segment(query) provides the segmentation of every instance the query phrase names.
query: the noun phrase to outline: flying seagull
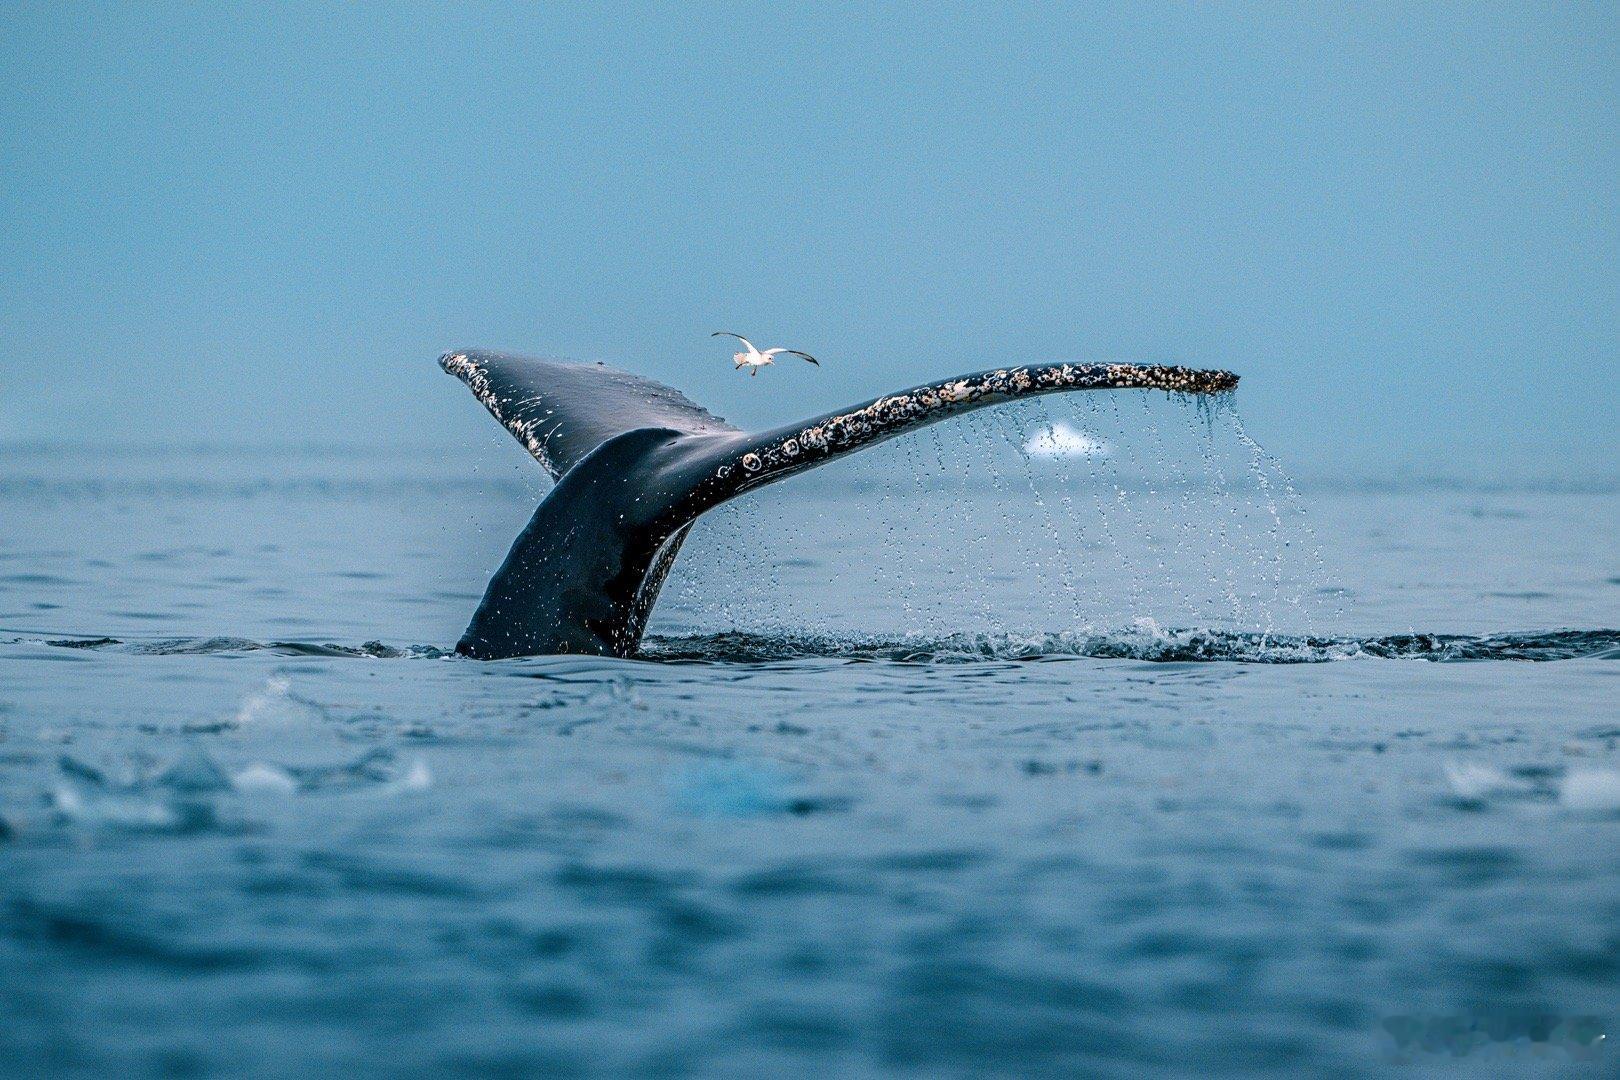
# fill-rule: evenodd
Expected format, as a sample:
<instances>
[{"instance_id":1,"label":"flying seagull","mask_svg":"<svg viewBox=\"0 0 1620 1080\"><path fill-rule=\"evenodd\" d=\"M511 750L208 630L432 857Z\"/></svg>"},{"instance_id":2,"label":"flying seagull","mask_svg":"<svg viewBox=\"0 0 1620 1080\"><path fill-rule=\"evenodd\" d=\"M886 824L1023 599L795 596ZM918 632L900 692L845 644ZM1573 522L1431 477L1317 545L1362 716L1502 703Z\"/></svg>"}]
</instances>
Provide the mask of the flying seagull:
<instances>
[{"instance_id":1,"label":"flying seagull","mask_svg":"<svg viewBox=\"0 0 1620 1080\"><path fill-rule=\"evenodd\" d=\"M745 366L749 367L751 376L756 376L760 367L774 364L774 356L783 353L798 356L819 368L819 362L808 354L797 350L785 348L774 348L761 351L747 339L738 334L727 332L714 332L711 336L728 336L736 338L746 346L747 352L736 352L733 357L735 369L739 370Z\"/></svg>"}]
</instances>

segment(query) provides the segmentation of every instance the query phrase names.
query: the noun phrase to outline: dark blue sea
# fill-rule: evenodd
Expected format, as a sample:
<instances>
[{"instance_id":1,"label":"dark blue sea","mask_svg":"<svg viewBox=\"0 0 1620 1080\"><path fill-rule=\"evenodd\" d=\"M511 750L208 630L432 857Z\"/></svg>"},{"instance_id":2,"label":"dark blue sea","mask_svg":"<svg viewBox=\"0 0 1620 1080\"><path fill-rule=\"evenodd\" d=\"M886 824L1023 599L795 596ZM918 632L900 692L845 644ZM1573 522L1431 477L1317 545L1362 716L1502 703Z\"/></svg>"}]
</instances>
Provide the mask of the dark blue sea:
<instances>
[{"instance_id":1,"label":"dark blue sea","mask_svg":"<svg viewBox=\"0 0 1620 1080\"><path fill-rule=\"evenodd\" d=\"M764 490L704 519L684 549L639 660L558 657L479 663L449 653L503 553L548 485L515 444L296 449L13 447L0 452L0 1073L9 1076L311 1076L1006 1077L1367 1076L1413 1061L1416 1075L1616 1075L1620 1001L1620 501L1616 487L1290 479L1225 410L1126 399L990 410Z\"/></svg>"}]
</instances>

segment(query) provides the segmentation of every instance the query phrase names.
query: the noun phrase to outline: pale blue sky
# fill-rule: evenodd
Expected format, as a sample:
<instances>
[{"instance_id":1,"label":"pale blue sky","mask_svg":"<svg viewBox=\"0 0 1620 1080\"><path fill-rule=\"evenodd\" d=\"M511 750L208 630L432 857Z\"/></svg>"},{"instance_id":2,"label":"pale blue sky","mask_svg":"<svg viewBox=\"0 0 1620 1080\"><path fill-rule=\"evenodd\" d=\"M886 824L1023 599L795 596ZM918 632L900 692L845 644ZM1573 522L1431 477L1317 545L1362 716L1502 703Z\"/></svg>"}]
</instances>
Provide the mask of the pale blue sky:
<instances>
[{"instance_id":1,"label":"pale blue sky","mask_svg":"<svg viewBox=\"0 0 1620 1080\"><path fill-rule=\"evenodd\" d=\"M1300 5L721 5L603 6L279 5L226 15L212 6L0 5L0 438L158 442L371 442L464 446L489 424L433 362L444 347L478 345L606 360L659 376L741 423L787 419L921 380L1025 358L1174 361L1239 370L1249 426L1292 468L1310 474L1614 475L1620 454L1620 8L1614 4ZM808 349L825 360L738 379L709 331L725 328Z\"/></svg>"}]
</instances>

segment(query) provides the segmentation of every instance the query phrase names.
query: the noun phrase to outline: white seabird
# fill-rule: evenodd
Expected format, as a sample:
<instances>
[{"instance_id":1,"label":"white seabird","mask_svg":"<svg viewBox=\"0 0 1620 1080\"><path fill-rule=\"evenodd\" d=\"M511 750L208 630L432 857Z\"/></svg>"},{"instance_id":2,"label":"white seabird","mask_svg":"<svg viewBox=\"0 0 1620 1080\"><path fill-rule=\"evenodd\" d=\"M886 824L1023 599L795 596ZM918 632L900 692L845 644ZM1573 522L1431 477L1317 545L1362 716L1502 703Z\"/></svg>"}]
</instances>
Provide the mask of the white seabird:
<instances>
[{"instance_id":1,"label":"white seabird","mask_svg":"<svg viewBox=\"0 0 1620 1080\"><path fill-rule=\"evenodd\" d=\"M750 376L756 376L760 367L774 364L774 356L784 353L797 356L819 367L819 362L808 354L797 350L777 347L761 351L747 339L738 334L727 332L714 332L711 336L731 336L742 342L747 351L735 353L733 357L735 369L739 370L746 366L750 368Z\"/></svg>"}]
</instances>

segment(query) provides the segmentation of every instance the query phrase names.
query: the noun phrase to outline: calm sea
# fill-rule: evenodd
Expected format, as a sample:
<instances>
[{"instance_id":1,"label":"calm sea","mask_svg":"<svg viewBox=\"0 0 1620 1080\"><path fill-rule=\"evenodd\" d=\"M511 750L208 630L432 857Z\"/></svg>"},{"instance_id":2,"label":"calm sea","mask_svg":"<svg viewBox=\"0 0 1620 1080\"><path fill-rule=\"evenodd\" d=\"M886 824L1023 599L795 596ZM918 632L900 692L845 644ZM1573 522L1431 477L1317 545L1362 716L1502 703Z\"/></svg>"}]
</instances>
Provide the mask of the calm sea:
<instances>
[{"instance_id":1,"label":"calm sea","mask_svg":"<svg viewBox=\"0 0 1620 1080\"><path fill-rule=\"evenodd\" d=\"M555 657L482 664L447 655L497 562L547 486L506 442L426 452L5 450L0 460L0 1075L310 1075L1002 1076L1365 1075L1408 1060L1479 1076L1615 1072L1620 999L1620 502L1616 491L1295 484L1243 438L1233 416L1125 400L979 414L758 493L700 523L666 591L642 660Z\"/></svg>"}]
</instances>

